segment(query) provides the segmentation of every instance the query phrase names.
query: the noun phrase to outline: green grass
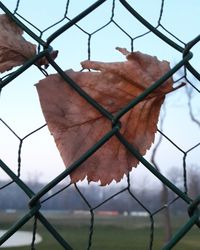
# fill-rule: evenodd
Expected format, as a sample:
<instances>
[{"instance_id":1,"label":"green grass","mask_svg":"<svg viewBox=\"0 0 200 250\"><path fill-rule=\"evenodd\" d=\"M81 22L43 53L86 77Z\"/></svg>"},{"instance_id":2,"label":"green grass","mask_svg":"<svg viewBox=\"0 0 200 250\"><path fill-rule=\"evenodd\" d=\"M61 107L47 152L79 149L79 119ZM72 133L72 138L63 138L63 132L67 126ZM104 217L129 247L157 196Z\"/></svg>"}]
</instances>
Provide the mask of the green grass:
<instances>
[{"instance_id":1,"label":"green grass","mask_svg":"<svg viewBox=\"0 0 200 250\"><path fill-rule=\"evenodd\" d=\"M105 217L95 216L94 229L92 240L92 245L91 250L144 250L148 249L150 235L149 222L149 218L140 218L117 216L119 217ZM88 216L79 216L69 215L62 213L54 214L47 215L48 218L59 232L75 250L82 250L87 249L89 233L90 217ZM200 250L200 232L198 228L194 227L173 249L178 250ZM36 250L59 250L63 249L46 229L38 222L38 233L42 236L43 240L41 243L36 245ZM163 241L163 231L160 222L160 218L155 218L155 224L153 250L157 250L162 249ZM0 221L1 229L6 228L16 220L16 215L0 215ZM185 222L180 218L174 218L175 226L174 231ZM27 245L26 247L4 248L0 248L3 250L20 250L31 249ZM32 230L32 225L29 223L21 229L25 230Z\"/></svg>"}]
</instances>

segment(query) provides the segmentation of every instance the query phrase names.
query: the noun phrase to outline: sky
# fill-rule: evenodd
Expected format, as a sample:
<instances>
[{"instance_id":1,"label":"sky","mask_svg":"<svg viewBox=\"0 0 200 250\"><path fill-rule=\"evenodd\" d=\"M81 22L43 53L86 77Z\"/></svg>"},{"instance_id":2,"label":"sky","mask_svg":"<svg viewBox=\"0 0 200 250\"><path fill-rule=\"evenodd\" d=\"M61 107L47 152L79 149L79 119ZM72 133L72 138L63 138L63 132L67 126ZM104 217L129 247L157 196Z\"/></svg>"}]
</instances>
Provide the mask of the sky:
<instances>
[{"instance_id":1,"label":"sky","mask_svg":"<svg viewBox=\"0 0 200 250\"><path fill-rule=\"evenodd\" d=\"M34 65L4 88L1 94L0 105L0 117L16 134L15 136L4 124L0 122L0 146L1 158L16 174L19 140L24 138L21 155L21 177L25 180L50 181L65 169L63 162L47 127L29 136L27 135L45 123L35 86L34 85L45 76ZM141 24L121 5L119 1L115 1L114 15L113 19L124 31L120 30L113 22L100 31L95 32L101 27L109 22L112 14L113 1L108 0L92 13L78 23L80 28L72 27L57 38L51 44L59 53L56 63L64 70L71 68L75 70L81 70L80 62L88 58L88 34L92 34L90 44L91 59L101 61L122 61L126 59L114 49L118 46L131 50L131 40L125 33L129 34L133 38L145 33L147 29ZM186 151L195 145L200 141L199 127L190 120L187 103L188 101L184 87L168 96L165 104L166 114L163 130L165 134L181 148ZM164 2L161 24L182 42L176 40L160 27L159 30L182 46L194 38L199 34L199 25L200 2L196 0L189 1L169 0ZM38 35L42 34L43 41L47 39L52 33L69 21L65 19L54 27L48 28L63 18L66 8L66 0L55 1L39 0L20 0L17 12L17 17L22 16L35 27L20 19ZM167 61L173 66L182 59L182 55L151 33L133 41L134 51L140 51ZM162 172L166 174L175 167L182 167L183 154L164 138L156 158ZM140 14L154 26L156 26L160 15L161 0L150 1L139 0L141 1L128 1ZM135 186L148 185L158 181L141 165L131 173ZM70 0L67 15L70 20L96 1L86 1ZM188 166L198 164L198 159L200 147L188 153L187 162ZM200 63L198 59L200 48L198 44L191 51L195 54L190 63L198 70ZM193 91L192 105L197 116L199 109L197 91ZM16 7L16 1L1 1L13 12ZM198 87L198 81L188 73L188 77L194 85ZM6 174L0 169L0 179L9 179ZM29 35L24 34L25 38L33 43L37 44ZM49 74L57 72L50 66L47 70ZM150 150L145 157L149 159L152 151ZM181 72L173 78L178 79L182 73ZM155 135L157 140L159 135Z\"/></svg>"}]
</instances>

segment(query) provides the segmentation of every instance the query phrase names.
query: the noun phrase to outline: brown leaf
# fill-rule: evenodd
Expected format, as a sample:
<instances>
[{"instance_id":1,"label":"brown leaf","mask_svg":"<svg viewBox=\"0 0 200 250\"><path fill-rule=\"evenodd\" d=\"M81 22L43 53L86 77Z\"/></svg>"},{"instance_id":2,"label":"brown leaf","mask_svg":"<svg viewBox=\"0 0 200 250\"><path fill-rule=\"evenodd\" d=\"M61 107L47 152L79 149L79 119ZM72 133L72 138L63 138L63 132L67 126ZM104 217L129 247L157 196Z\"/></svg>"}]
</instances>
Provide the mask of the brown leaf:
<instances>
[{"instance_id":1,"label":"brown leaf","mask_svg":"<svg viewBox=\"0 0 200 250\"><path fill-rule=\"evenodd\" d=\"M59 75L55 74L42 80L36 85L38 91L42 109L50 131L54 137L56 143L66 167L76 160L108 132L111 128L111 122L103 116L83 98L66 83ZM76 72L67 69L66 74L71 78L86 92L106 109L113 114L117 112L162 76L170 69L167 61L160 61L155 57L143 54L139 52L133 53L128 53L127 50L118 48L118 50L127 55L127 61L123 62L108 63L89 61L85 61L81 63L84 69L96 70L88 72ZM71 181L76 182L83 179L87 176L87 181L100 181L102 186L108 184L113 180L118 181L134 167L138 165L138 160L123 146L115 136L108 141L76 170L71 175ZM122 124L121 133L143 156L154 140L160 109L165 97L165 94L173 90L171 78L127 113L120 119Z\"/></svg>"},{"instance_id":2,"label":"brown leaf","mask_svg":"<svg viewBox=\"0 0 200 250\"><path fill-rule=\"evenodd\" d=\"M33 44L25 40L22 35L23 34L23 30L12 21L7 15L3 14L4 15L0 15L0 72L2 73L13 68L13 67L18 66L22 64L29 59L36 55L36 45ZM43 58L38 61L38 65L48 64L47 59ZM54 60L57 55L57 51L53 51L51 55Z\"/></svg>"}]
</instances>

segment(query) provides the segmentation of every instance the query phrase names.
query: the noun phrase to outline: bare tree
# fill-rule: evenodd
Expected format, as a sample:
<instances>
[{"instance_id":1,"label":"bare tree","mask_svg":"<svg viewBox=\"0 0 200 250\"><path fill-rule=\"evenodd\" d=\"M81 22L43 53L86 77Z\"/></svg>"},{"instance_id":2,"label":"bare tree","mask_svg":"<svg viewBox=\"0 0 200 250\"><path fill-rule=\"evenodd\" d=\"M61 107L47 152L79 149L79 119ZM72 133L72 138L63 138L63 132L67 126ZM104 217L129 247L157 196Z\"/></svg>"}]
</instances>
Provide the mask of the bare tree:
<instances>
[{"instance_id":1,"label":"bare tree","mask_svg":"<svg viewBox=\"0 0 200 250\"><path fill-rule=\"evenodd\" d=\"M189 195L193 198L197 197L197 196L199 193L200 184L199 183L199 179L200 173L199 168L197 168L196 164L192 166L191 166L188 174L189 180L188 187L189 185ZM186 88L186 94L188 98L188 108L190 117L192 122L194 122L200 129L200 120L198 120L196 116L194 107L192 104L192 100L194 93L194 89L199 95L200 91L198 89L194 88L192 83L186 78L186 79L190 85L187 85ZM200 143L199 143L192 148L192 149L200 145ZM198 111L197 113L199 113Z\"/></svg>"},{"instance_id":2,"label":"bare tree","mask_svg":"<svg viewBox=\"0 0 200 250\"><path fill-rule=\"evenodd\" d=\"M164 209L163 210L163 217L164 235L164 241L165 243L169 241L171 239L172 233L171 219L169 206L167 205L169 201L169 197L168 188L164 185L166 184L162 183L162 187L161 191L160 200L161 204ZM155 167L160 173L161 171L156 161L156 155L159 148L161 144L163 136L160 134L160 136L157 143L152 152L151 159L151 160ZM160 123L160 130L162 133L163 129L163 126L166 115L166 112L165 105L163 105L163 112L161 116Z\"/></svg>"},{"instance_id":3,"label":"bare tree","mask_svg":"<svg viewBox=\"0 0 200 250\"><path fill-rule=\"evenodd\" d=\"M193 88L188 85L186 85L186 94L188 98L188 102L187 105L188 103L189 114L192 121L200 128L200 122L196 117L194 113L194 109L192 105L192 100ZM190 83L188 79L186 80Z\"/></svg>"},{"instance_id":4,"label":"bare tree","mask_svg":"<svg viewBox=\"0 0 200 250\"><path fill-rule=\"evenodd\" d=\"M191 198L195 198L194 199L199 195L200 191L200 181L199 183L200 177L200 170L199 166L195 165L191 165L189 170L188 177L188 192Z\"/></svg>"}]
</instances>

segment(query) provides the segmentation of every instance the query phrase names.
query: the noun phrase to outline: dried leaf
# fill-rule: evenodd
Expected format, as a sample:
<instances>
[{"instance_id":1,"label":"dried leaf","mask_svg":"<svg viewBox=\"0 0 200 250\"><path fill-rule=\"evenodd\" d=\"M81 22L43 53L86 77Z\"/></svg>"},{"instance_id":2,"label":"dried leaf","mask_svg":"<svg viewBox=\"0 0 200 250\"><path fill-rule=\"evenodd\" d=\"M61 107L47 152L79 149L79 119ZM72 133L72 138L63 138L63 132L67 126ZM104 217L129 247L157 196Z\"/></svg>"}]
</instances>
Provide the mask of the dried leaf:
<instances>
[{"instance_id":1,"label":"dried leaf","mask_svg":"<svg viewBox=\"0 0 200 250\"><path fill-rule=\"evenodd\" d=\"M3 14L4 15L0 15L0 72L2 73L22 64L29 59L36 55L36 45L33 44L25 40L22 35L23 34L23 30L12 21L7 15ZM47 59L43 58L38 61L38 65L44 65L48 64ZM57 55L58 51L52 51L51 55L53 59L55 59Z\"/></svg>"},{"instance_id":2,"label":"dried leaf","mask_svg":"<svg viewBox=\"0 0 200 250\"><path fill-rule=\"evenodd\" d=\"M36 85L38 91L42 109L50 131L54 137L56 143L66 167L76 160L108 132L111 128L111 122L101 114L74 90L58 75L54 74L42 80ZM168 61L160 61L155 57L143 54L139 52L129 53L127 50L118 48L118 50L127 55L127 61L123 62L108 63L89 61L81 62L84 69L96 70L88 72L76 72L67 69L66 74L71 78L86 92L106 109L113 114L121 109L163 75L170 69ZM100 181L102 186L108 184L113 180L120 181L132 168L137 166L138 161L119 141L114 135L110 140L106 143L70 175L72 183L83 179L87 176L87 181ZM121 133L143 156L154 140L160 109L165 97L165 94L173 91L173 81L170 79L161 86L127 113L120 119L122 124Z\"/></svg>"}]
</instances>

